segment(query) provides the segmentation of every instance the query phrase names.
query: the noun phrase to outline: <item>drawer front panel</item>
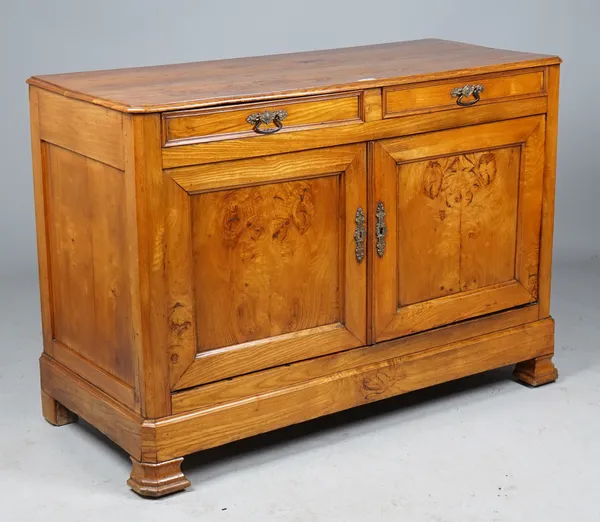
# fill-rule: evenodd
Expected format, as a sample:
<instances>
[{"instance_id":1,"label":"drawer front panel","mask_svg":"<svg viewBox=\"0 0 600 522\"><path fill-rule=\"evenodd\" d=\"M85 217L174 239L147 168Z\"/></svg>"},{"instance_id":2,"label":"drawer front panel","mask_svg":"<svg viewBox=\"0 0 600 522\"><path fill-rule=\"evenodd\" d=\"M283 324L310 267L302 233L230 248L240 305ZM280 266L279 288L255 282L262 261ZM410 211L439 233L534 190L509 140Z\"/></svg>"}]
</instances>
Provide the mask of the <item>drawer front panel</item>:
<instances>
[{"instance_id":1,"label":"drawer front panel","mask_svg":"<svg viewBox=\"0 0 600 522\"><path fill-rule=\"evenodd\" d=\"M261 124L260 130L273 131L280 133L334 125L361 122L362 108L362 95L359 91L337 95L313 97L290 101L239 105L226 108L221 107L194 111L184 111L163 114L163 144L168 147L192 143L258 136L262 135L254 130L254 125L246 120L250 115L263 113L268 110L272 113L282 110L287 114L281 121L282 128L278 132L274 124Z\"/></svg>"},{"instance_id":2,"label":"drawer front panel","mask_svg":"<svg viewBox=\"0 0 600 522\"><path fill-rule=\"evenodd\" d=\"M405 136L444 129L542 114L548 110L547 96L538 96L524 99L515 99L493 103L478 104L466 110L450 110L422 113L407 113L396 117L345 125L314 127L300 133L276 134L253 138L231 139L166 147L162 149L163 169L170 169L266 156L374 140L393 138L401 135Z\"/></svg>"},{"instance_id":3,"label":"drawer front panel","mask_svg":"<svg viewBox=\"0 0 600 522\"><path fill-rule=\"evenodd\" d=\"M480 85L484 87L480 95L480 101L475 104L483 104L520 96L532 96L545 94L544 79L544 73L542 69L536 69L526 73L497 76L472 77L442 82L433 85L429 84L420 87L412 85L384 89L384 117L392 117L409 112L461 108L457 103L457 97L452 95L452 91L468 85ZM465 103L471 103L476 99L472 96L464 96Z\"/></svg>"}]
</instances>

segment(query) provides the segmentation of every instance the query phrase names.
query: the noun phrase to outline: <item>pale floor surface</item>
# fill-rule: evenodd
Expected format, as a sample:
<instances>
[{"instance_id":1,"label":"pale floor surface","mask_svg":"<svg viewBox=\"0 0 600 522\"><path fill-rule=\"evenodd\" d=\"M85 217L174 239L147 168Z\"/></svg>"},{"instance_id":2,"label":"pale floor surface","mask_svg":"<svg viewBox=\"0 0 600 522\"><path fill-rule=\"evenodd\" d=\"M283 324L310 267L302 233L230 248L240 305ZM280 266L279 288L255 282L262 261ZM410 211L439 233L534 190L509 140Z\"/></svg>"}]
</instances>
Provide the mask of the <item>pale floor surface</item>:
<instances>
[{"instance_id":1,"label":"pale floor surface","mask_svg":"<svg viewBox=\"0 0 600 522\"><path fill-rule=\"evenodd\" d=\"M0 290L0 405L0 522L161 520L166 521L260 521L379 522L392 521L505 522L600 521L600 259L591 259L584 263L555 268L553 314L557 322L556 361L560 374L559 382L534 390L512 382L508 368L403 396L186 458L184 469L193 486L185 492L156 501L140 499L124 485L130 469L126 454L84 422L56 429L44 421L40 415L37 360L41 347L36 285L14 281Z\"/></svg>"}]
</instances>

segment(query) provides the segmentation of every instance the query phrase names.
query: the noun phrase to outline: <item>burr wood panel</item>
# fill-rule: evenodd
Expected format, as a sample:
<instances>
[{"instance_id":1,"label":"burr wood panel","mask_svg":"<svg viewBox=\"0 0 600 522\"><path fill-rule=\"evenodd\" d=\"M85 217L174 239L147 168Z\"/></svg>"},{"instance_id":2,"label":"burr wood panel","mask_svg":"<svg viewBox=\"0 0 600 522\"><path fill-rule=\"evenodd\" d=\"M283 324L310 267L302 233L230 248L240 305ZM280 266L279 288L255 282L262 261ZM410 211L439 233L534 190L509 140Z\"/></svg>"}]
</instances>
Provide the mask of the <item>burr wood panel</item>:
<instances>
[{"instance_id":1,"label":"burr wood panel","mask_svg":"<svg viewBox=\"0 0 600 522\"><path fill-rule=\"evenodd\" d=\"M190 365L174 385L175 390L235 375L359 346L366 342L366 263L356 257L355 230L357 209L366 209L366 150L362 144L272 157L221 163L199 168L176 169L169 172L172 179L189 193L189 208L181 206L181 212L189 212L167 249L167 259L174 258L187 249L193 261L186 284L194 290L193 304L173 296L169 314L180 316L188 309L185 320L171 320L171 330L179 336L170 355L175 365L185 361ZM183 334L191 328L192 306L195 310L195 343ZM215 179L212 185L226 190L211 191L206 179ZM184 263L177 262L183 273Z\"/></svg>"},{"instance_id":2,"label":"burr wood panel","mask_svg":"<svg viewBox=\"0 0 600 522\"><path fill-rule=\"evenodd\" d=\"M512 280L515 276L515 259L520 147L449 156L420 162L403 164L398 167L398 287L399 307L422 301Z\"/></svg>"},{"instance_id":3,"label":"burr wood panel","mask_svg":"<svg viewBox=\"0 0 600 522\"><path fill-rule=\"evenodd\" d=\"M540 232L540 211L544 153L540 140L544 133L544 119L532 117L383 141L372 145L375 190L374 204L385 210L387 237L385 251L374 263L375 337L380 341L479 315L532 302L537 299L537 281Z\"/></svg>"},{"instance_id":4,"label":"burr wood panel","mask_svg":"<svg viewBox=\"0 0 600 522\"><path fill-rule=\"evenodd\" d=\"M198 350L202 351L275 336L337 322L341 320L338 284L340 262L338 220L340 201L340 180L337 174L325 177L196 195L192 199L194 274L197 309Z\"/></svg>"}]
</instances>

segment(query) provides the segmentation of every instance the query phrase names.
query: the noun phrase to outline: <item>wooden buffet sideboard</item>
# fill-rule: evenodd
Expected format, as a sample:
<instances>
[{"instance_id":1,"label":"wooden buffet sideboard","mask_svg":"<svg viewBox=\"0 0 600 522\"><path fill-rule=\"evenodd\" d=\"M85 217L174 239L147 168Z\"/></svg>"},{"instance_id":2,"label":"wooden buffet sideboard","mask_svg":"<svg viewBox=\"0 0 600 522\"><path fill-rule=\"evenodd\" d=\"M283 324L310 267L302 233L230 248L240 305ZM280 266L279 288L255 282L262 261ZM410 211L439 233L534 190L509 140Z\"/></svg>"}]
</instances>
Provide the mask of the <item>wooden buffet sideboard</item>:
<instances>
[{"instance_id":1,"label":"wooden buffet sideboard","mask_svg":"<svg viewBox=\"0 0 600 522\"><path fill-rule=\"evenodd\" d=\"M552 56L506 51L440 40L422 40L344 49L143 68L42 76L30 78L31 127L44 351L40 361L44 418L58 426L83 417L132 455L133 469L128 484L141 495L162 496L190 485L179 466L187 454L369 402L515 363L515 377L534 386L554 381L554 323L549 313L560 59Z\"/></svg>"}]
</instances>

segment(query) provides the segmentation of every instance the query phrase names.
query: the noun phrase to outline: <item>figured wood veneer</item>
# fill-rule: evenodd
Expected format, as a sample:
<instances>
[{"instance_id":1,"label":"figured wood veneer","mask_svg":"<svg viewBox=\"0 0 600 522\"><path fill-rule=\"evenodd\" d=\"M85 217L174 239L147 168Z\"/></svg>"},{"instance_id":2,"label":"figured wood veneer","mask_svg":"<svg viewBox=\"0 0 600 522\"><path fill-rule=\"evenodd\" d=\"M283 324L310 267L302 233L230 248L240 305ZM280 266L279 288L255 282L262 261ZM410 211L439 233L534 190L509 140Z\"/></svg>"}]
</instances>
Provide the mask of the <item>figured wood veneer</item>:
<instances>
[{"instance_id":1,"label":"figured wood veneer","mask_svg":"<svg viewBox=\"0 0 600 522\"><path fill-rule=\"evenodd\" d=\"M44 352L40 360L43 416L56 427L84 418L132 456L131 488L142 496L159 497L190 486L180 468L184 455L337 411L502 366L516 364L515 378L534 386L554 381L554 322L549 314L559 75L558 57L490 49L438 39L346 49L137 69L43 76L30 79L31 132ZM254 131L249 114L285 109L282 130L264 135ZM468 83L484 85L480 100L468 107L457 105L451 91Z\"/></svg>"},{"instance_id":2,"label":"figured wood veneer","mask_svg":"<svg viewBox=\"0 0 600 522\"><path fill-rule=\"evenodd\" d=\"M515 278L515 260L520 149L516 146L492 150L455 155L400 165L398 169L398 307L453 294L510 281Z\"/></svg>"}]
</instances>

